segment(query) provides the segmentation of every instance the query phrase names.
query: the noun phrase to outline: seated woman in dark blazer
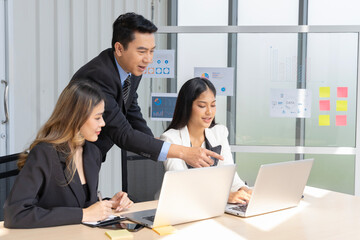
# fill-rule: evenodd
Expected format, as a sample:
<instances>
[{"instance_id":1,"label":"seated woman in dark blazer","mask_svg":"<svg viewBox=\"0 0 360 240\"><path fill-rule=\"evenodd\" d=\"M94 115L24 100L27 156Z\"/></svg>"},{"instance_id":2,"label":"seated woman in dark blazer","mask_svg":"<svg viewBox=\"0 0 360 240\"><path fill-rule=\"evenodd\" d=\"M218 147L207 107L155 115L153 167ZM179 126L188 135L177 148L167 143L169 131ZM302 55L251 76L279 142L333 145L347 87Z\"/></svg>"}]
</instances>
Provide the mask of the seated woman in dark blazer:
<instances>
[{"instance_id":1,"label":"seated woman in dark blazer","mask_svg":"<svg viewBox=\"0 0 360 240\"><path fill-rule=\"evenodd\" d=\"M21 170L7 199L4 206L4 226L11 228L26 228L45 227L80 223L84 221L96 221L105 219L112 214L112 209L119 211L125 208L129 208L133 203L127 196L126 192L119 192L110 200L99 201L97 196L98 178L102 160L101 152L92 142L96 141L101 130L105 123L102 117L104 110L104 97L97 86L89 81L72 81L62 92L50 118L39 131L35 140L30 146L28 153L24 153L20 158L18 165Z\"/></svg>"}]
</instances>

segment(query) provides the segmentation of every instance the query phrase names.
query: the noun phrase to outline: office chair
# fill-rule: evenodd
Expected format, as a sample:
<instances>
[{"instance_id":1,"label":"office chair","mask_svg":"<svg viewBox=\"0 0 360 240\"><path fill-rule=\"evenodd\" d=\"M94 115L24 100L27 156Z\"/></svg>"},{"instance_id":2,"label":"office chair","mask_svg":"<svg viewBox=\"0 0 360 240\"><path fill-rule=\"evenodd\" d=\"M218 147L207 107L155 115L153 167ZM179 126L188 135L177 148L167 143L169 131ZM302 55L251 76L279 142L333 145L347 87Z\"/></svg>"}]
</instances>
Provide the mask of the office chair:
<instances>
[{"instance_id":1,"label":"office chair","mask_svg":"<svg viewBox=\"0 0 360 240\"><path fill-rule=\"evenodd\" d=\"M17 168L16 163L19 157L19 153L15 154L0 157L0 166L6 166L3 168L0 167L0 179L7 178L7 177L16 176L19 172L19 170ZM7 163L9 164L6 164ZM2 165L3 164L5 165Z\"/></svg>"},{"instance_id":2,"label":"office chair","mask_svg":"<svg viewBox=\"0 0 360 240\"><path fill-rule=\"evenodd\" d=\"M129 152L127 152L127 163L126 170L124 167L122 170L122 174L127 176L126 177L127 192L131 201L137 202L150 201L155 199L155 196L159 191L161 187L165 171L165 169L162 162L154 161L145 158L145 157Z\"/></svg>"},{"instance_id":3,"label":"office chair","mask_svg":"<svg viewBox=\"0 0 360 240\"><path fill-rule=\"evenodd\" d=\"M16 163L19 157L19 153L15 154L0 157L0 221L3 221L3 206L8 195L9 194L16 177L17 174L18 176L19 171L17 167Z\"/></svg>"}]
</instances>

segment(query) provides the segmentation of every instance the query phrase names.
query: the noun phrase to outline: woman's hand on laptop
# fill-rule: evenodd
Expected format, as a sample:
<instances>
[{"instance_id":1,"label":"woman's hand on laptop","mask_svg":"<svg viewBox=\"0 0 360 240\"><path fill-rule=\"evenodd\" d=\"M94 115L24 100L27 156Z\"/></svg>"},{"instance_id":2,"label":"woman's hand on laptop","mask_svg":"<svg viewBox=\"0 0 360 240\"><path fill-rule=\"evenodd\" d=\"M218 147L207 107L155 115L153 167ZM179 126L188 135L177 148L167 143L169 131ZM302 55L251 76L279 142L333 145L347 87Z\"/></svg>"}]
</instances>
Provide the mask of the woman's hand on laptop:
<instances>
[{"instance_id":1,"label":"woman's hand on laptop","mask_svg":"<svg viewBox=\"0 0 360 240\"><path fill-rule=\"evenodd\" d=\"M112 208L116 210L114 211L120 211L124 209L129 208L133 205L133 202L128 198L128 194L125 192L117 192L111 199L111 200L113 203Z\"/></svg>"},{"instance_id":2,"label":"woman's hand on laptop","mask_svg":"<svg viewBox=\"0 0 360 240\"><path fill-rule=\"evenodd\" d=\"M252 190L245 186L242 186L238 191L234 192L230 192L228 200L229 203L238 203L243 204L248 203L251 197L252 191Z\"/></svg>"}]
</instances>

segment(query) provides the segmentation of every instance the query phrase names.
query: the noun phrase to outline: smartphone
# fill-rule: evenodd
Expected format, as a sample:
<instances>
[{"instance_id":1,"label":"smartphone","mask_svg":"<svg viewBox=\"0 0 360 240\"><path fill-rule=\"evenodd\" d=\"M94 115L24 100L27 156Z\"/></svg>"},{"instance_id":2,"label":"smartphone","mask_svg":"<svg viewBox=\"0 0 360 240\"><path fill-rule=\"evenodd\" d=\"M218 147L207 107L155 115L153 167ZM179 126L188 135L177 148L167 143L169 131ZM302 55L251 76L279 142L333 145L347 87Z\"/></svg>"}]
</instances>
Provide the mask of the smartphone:
<instances>
[{"instance_id":1,"label":"smartphone","mask_svg":"<svg viewBox=\"0 0 360 240\"><path fill-rule=\"evenodd\" d=\"M125 229L131 232L136 232L145 227L144 226L144 225L133 223L128 223L118 222L110 225L102 226L99 228L112 229L112 230L119 229Z\"/></svg>"}]
</instances>

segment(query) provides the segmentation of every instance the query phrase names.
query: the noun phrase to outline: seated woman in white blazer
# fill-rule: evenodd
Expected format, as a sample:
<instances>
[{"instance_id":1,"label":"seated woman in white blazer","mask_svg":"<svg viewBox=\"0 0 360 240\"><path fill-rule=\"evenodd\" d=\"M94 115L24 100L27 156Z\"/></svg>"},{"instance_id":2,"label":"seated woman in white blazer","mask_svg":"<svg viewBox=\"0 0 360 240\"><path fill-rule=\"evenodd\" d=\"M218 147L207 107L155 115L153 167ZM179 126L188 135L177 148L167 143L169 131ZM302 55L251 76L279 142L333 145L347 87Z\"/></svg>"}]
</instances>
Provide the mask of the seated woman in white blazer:
<instances>
[{"instance_id":1,"label":"seated woman in white blazer","mask_svg":"<svg viewBox=\"0 0 360 240\"><path fill-rule=\"evenodd\" d=\"M172 121L166 131L161 135L160 139L171 143L190 147L193 146L207 148L211 150L217 148L220 150L218 146L221 145L221 154L225 159L222 161L215 160L214 165L234 164L228 140L228 131L226 127L215 123L216 103L216 90L212 83L207 79L198 77L189 80L183 85L179 92ZM237 173L235 173L230 195L229 194L228 203L244 203L249 201L252 192L239 177ZM169 158L164 163L166 171L173 170L183 170L191 167L182 160L177 158Z\"/></svg>"}]
</instances>

